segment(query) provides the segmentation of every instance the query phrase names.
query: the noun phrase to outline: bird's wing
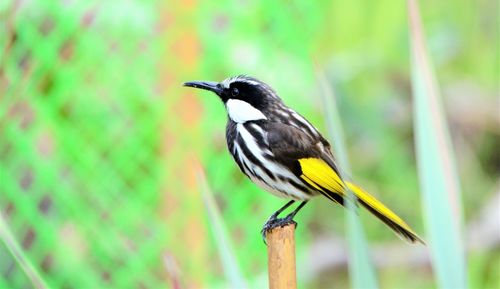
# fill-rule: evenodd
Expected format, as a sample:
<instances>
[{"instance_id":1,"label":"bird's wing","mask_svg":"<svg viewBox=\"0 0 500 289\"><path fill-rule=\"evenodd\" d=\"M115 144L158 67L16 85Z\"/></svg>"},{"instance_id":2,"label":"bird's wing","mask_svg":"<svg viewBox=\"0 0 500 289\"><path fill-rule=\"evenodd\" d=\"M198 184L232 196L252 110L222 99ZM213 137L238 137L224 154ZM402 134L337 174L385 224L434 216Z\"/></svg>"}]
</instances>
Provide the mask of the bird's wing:
<instances>
[{"instance_id":1,"label":"bird's wing","mask_svg":"<svg viewBox=\"0 0 500 289\"><path fill-rule=\"evenodd\" d=\"M288 168L308 185L316 190L331 200L343 205L343 182L337 171L333 156L329 150L329 143L322 137L309 134L293 126L281 123L268 123L267 131L268 133L268 141L270 149L277 161ZM318 166L319 162L325 164L325 166Z\"/></svg>"},{"instance_id":2,"label":"bird's wing","mask_svg":"<svg viewBox=\"0 0 500 289\"><path fill-rule=\"evenodd\" d=\"M350 182L342 180L334 161L328 142L320 136L318 137L303 132L297 128L285 124L277 123L268 128L268 140L270 148L277 160L288 167L299 177L306 183L331 200L338 203L343 204L347 186L359 202L400 236L410 242L424 242L404 221L382 203L365 191L356 185Z\"/></svg>"}]
</instances>

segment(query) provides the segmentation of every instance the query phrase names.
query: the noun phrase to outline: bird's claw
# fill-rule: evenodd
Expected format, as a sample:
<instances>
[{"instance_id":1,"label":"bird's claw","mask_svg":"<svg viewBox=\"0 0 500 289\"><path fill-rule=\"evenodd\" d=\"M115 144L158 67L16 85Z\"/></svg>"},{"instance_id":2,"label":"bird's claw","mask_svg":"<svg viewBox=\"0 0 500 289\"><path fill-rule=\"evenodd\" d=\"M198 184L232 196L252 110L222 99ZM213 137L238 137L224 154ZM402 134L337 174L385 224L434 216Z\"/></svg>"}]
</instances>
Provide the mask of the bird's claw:
<instances>
[{"instance_id":1,"label":"bird's claw","mask_svg":"<svg viewBox=\"0 0 500 289\"><path fill-rule=\"evenodd\" d=\"M290 214L283 218L277 218L277 216L276 215L272 215L264 225L261 231L263 241L267 246L266 237L267 233L271 231L273 229L277 227L284 227L288 225L292 224L296 227L297 227L297 223L293 220L294 214Z\"/></svg>"}]
</instances>

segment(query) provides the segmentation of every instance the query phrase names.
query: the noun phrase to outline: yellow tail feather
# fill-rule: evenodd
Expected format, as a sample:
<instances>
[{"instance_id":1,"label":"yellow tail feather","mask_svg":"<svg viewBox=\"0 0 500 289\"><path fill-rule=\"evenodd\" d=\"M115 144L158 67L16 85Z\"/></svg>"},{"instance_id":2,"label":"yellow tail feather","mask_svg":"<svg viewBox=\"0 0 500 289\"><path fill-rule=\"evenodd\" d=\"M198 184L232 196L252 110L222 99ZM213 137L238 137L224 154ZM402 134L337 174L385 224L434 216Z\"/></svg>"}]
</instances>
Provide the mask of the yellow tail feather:
<instances>
[{"instance_id":1,"label":"yellow tail feather","mask_svg":"<svg viewBox=\"0 0 500 289\"><path fill-rule=\"evenodd\" d=\"M301 178L331 200L338 202L339 197L343 200L345 193L345 184L349 188L363 206L387 225L399 236L412 243L417 242L425 243L403 220L379 201L359 187L349 182L343 182L337 173L323 160L316 158L305 158L299 160L302 171Z\"/></svg>"},{"instance_id":2,"label":"yellow tail feather","mask_svg":"<svg viewBox=\"0 0 500 289\"><path fill-rule=\"evenodd\" d=\"M368 193L359 187L349 182L345 183L358 199L359 202L373 214L392 229L397 235L408 241L412 243L419 242L425 245L425 242L398 216L383 204Z\"/></svg>"}]
</instances>

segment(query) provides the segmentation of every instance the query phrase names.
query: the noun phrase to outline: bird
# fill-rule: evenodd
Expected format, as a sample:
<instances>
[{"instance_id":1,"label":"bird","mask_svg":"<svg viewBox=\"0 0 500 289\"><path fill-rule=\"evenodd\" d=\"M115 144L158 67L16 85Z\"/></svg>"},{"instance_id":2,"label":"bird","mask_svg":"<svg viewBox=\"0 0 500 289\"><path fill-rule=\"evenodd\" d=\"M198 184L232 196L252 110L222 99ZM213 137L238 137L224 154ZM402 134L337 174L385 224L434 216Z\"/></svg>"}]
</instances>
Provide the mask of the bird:
<instances>
[{"instance_id":1,"label":"bird","mask_svg":"<svg viewBox=\"0 0 500 289\"><path fill-rule=\"evenodd\" d=\"M264 82L246 75L238 75L219 82L209 81L186 81L183 86L214 92L225 106L227 113L226 137L227 147L232 157L243 174L259 187L281 198L290 199L287 203L272 214L263 226L261 232L264 242L268 232L277 227L297 223L293 220L296 215L308 202L313 196L322 196L331 201L346 207L348 201L352 200L361 205L390 228L402 239L412 243L426 243L402 219L378 200L360 187L344 178L331 150L331 145L311 123L293 109L287 106L272 87ZM282 218L278 217L283 211L299 200L300 204L290 213Z\"/></svg>"}]
</instances>

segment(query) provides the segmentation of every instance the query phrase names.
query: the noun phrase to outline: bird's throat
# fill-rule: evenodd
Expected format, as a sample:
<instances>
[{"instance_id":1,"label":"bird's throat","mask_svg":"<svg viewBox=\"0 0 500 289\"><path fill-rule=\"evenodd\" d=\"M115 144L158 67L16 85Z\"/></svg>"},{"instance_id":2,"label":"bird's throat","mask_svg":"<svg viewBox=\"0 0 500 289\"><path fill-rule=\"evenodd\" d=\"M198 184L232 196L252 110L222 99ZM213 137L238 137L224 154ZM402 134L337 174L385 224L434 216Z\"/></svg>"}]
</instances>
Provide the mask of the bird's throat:
<instances>
[{"instance_id":1,"label":"bird's throat","mask_svg":"<svg viewBox=\"0 0 500 289\"><path fill-rule=\"evenodd\" d=\"M252 121L256 120L267 119L265 115L259 110L247 102L241 100L235 99L229 99L226 103L226 108L229 116L234 122L239 123L244 123L248 121Z\"/></svg>"}]
</instances>

